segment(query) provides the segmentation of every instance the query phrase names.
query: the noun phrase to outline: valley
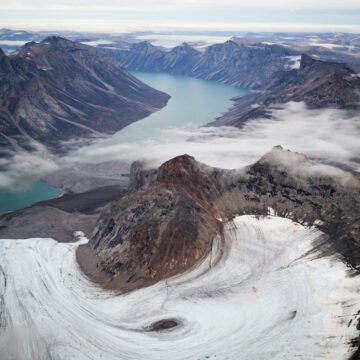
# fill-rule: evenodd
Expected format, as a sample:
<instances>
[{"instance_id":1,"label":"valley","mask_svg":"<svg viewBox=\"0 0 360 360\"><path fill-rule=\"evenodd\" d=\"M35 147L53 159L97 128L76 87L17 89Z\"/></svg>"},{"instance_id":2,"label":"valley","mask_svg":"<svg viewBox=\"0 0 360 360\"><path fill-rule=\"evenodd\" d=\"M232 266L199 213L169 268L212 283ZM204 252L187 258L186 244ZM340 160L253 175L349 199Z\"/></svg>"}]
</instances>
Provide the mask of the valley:
<instances>
[{"instance_id":1,"label":"valley","mask_svg":"<svg viewBox=\"0 0 360 360\"><path fill-rule=\"evenodd\" d=\"M0 179L0 265L0 348L5 360L72 359L219 359L223 360L358 359L360 328L360 223L359 64L356 37L344 34L293 34L253 34L234 36L222 43L212 43L220 34L167 48L158 42L162 34L132 33L121 35L67 33L72 41L55 34L28 32L13 33L3 30L0 39L8 47L0 55L0 132L1 138ZM28 37L39 42L19 44Z\"/></svg>"},{"instance_id":2,"label":"valley","mask_svg":"<svg viewBox=\"0 0 360 360\"><path fill-rule=\"evenodd\" d=\"M247 93L247 90L226 85L221 85L214 82L162 74L142 73L132 72L132 75L154 88L171 95L170 100L164 108L147 117L128 126L111 136L93 141L93 145L83 146L77 151L73 151L66 157L61 158L56 161L62 165L60 169L50 174L39 174L49 183L68 192L84 192L99 187L115 185L125 179L124 187L126 187L131 162L137 160L129 158L112 166L112 170L115 166L116 171L111 171L100 166L85 166L89 163L94 164L109 161L108 154L103 155L101 150L113 146L119 146L131 143L135 144L141 142L161 139L168 131L181 129L185 131L204 125L224 112L231 106L231 98ZM40 189L36 192L28 189L32 196L28 199L23 190L0 193L3 198L1 212L12 211L41 200L49 199L60 194L56 189L49 191L47 184L36 182L30 187ZM176 140L187 136L178 134ZM30 185L25 183L21 186L26 188ZM31 177L28 181L31 185ZM24 201L20 200L25 197Z\"/></svg>"}]
</instances>

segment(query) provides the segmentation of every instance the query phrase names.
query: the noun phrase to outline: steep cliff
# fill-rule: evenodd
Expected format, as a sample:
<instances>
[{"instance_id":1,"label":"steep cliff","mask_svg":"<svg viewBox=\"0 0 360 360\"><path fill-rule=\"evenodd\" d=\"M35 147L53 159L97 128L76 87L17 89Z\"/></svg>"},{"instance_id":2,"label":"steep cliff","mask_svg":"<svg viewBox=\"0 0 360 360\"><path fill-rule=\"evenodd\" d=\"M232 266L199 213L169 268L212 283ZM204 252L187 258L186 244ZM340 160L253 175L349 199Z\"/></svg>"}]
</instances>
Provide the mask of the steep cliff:
<instances>
[{"instance_id":1,"label":"steep cliff","mask_svg":"<svg viewBox=\"0 0 360 360\"><path fill-rule=\"evenodd\" d=\"M84 138L94 137L112 133L135 121L144 117L166 105L169 96L153 89L133 77L114 60L99 53L94 48L57 37L50 37L39 43L29 43L23 46L16 55L6 56L0 49L0 144L3 151L10 148L27 147L34 140L44 144L56 152L63 151L62 142L79 137Z\"/></svg>"},{"instance_id":2,"label":"steep cliff","mask_svg":"<svg viewBox=\"0 0 360 360\"><path fill-rule=\"evenodd\" d=\"M209 167L186 155L177 157L163 164L157 171L157 176L136 176L132 180L132 190L120 199L111 203L101 216L89 244L80 246L77 252L78 260L84 271L92 278L107 287L128 291L137 288L147 286L167 277L186 271L203 259L209 252L216 234L222 235L223 224L235 216L248 214L267 215L270 210L280 216L289 218L299 223L317 226L330 237L322 250L339 252L352 267L358 268L360 264L360 180L355 176L338 169L314 163L304 155L284 150L280 147L276 147L254 164L241 170L226 170ZM137 171L133 171L133 175L140 173L137 165Z\"/></svg>"}]
</instances>

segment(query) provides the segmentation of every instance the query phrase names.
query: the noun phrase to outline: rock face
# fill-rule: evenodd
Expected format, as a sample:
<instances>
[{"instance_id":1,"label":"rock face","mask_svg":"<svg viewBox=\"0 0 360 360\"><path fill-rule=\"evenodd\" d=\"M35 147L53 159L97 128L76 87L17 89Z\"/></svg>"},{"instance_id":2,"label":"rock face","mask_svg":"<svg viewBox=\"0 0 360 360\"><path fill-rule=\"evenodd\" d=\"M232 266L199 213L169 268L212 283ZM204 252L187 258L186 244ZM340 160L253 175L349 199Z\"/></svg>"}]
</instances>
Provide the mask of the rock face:
<instances>
[{"instance_id":1,"label":"rock face","mask_svg":"<svg viewBox=\"0 0 360 360\"><path fill-rule=\"evenodd\" d=\"M2 149L21 146L26 148L33 139L44 144L54 151L62 151L61 142L70 140L74 138L98 136L115 132L127 125L148 115L166 105L169 96L151 88L133 77L114 60L99 53L93 48L58 37L50 37L39 43L29 43L23 46L16 55L6 56L0 49L0 144Z\"/></svg>"},{"instance_id":2,"label":"rock face","mask_svg":"<svg viewBox=\"0 0 360 360\"><path fill-rule=\"evenodd\" d=\"M129 191L120 202L113 202L100 218L89 246L80 247L78 253L78 259L85 272L93 275L100 280L106 287L119 288L126 291L145 286L167 277L180 273L190 268L210 250L213 236L221 227L208 196L218 188L216 176L212 169L198 163L189 156L182 156L169 161L160 167L154 182L145 184L132 170L135 179L130 179L130 189L135 189L135 192ZM87 259L90 251L97 257L95 273L92 268L93 264L89 265Z\"/></svg>"},{"instance_id":3,"label":"rock face","mask_svg":"<svg viewBox=\"0 0 360 360\"><path fill-rule=\"evenodd\" d=\"M119 60L122 65L129 69L134 70L154 72L165 72L173 74L190 76L253 89L261 89L267 86L272 80L274 74L288 67L290 58L299 54L295 51L278 45L256 44L245 44L230 40L222 44L217 44L207 47L204 52L197 51L189 45L185 43L170 50L165 50L152 45L148 42L135 43L130 45L129 49L100 49L105 53Z\"/></svg>"},{"instance_id":4,"label":"rock face","mask_svg":"<svg viewBox=\"0 0 360 360\"><path fill-rule=\"evenodd\" d=\"M351 68L342 63L326 62L314 59L307 55L302 55L299 71L295 70L278 73L264 93L258 94L253 93L236 99L233 107L226 113L211 124L216 126L227 125L241 127L247 120L262 117L271 117L271 108L277 105L286 103L292 101L298 102L302 101L311 109L333 108L351 110L358 110L360 106L360 79Z\"/></svg>"},{"instance_id":5,"label":"rock face","mask_svg":"<svg viewBox=\"0 0 360 360\"><path fill-rule=\"evenodd\" d=\"M231 220L234 216L248 214L267 215L270 208L277 214L303 224L316 225L330 237L325 246L321 247L322 251L335 251L341 254L350 265L358 269L360 265L360 180L353 175L334 168L314 163L307 159L305 155L294 153L276 147L255 164L240 170L224 170L210 167L200 163L188 155L179 156L163 164L157 171L157 175L145 176L150 181L143 181L144 177L139 176L139 164L133 174L131 190L120 199L111 203L101 215L89 244L80 246L76 254L81 267L91 278L107 287L127 291L152 284L158 281L185 271L194 266L210 252L215 234L222 234L223 223Z\"/></svg>"}]
</instances>

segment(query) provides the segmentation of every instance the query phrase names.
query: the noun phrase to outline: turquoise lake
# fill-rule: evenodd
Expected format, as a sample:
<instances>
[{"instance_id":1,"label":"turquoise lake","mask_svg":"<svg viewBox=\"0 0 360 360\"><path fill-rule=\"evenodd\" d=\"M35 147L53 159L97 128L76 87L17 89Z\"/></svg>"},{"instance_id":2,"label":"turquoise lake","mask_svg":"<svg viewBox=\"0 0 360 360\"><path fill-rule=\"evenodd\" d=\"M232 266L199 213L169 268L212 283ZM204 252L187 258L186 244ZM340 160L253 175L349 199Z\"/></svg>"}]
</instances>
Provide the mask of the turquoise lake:
<instances>
[{"instance_id":1,"label":"turquoise lake","mask_svg":"<svg viewBox=\"0 0 360 360\"><path fill-rule=\"evenodd\" d=\"M30 205L36 202L53 198L58 197L62 193L62 189L53 187L41 180L38 180L25 189L18 191L0 192L0 212L4 212L13 211Z\"/></svg>"},{"instance_id":2,"label":"turquoise lake","mask_svg":"<svg viewBox=\"0 0 360 360\"><path fill-rule=\"evenodd\" d=\"M231 105L231 98L244 94L247 90L227 85L219 84L215 82L186 77L182 77L166 74L134 72L132 74L149 85L172 96L166 107L142 120L136 122L104 140L100 140L92 146L97 148L111 144L125 142L136 142L141 140L159 138L164 130L171 129L193 129L210 122L227 110ZM42 181L38 180L22 191L0 192L0 212L13 211L39 201L54 198L61 194L62 189L52 187ZM91 160L80 156L80 161L87 162ZM106 158L99 157L96 161L106 161ZM76 150L69 158L78 156Z\"/></svg>"},{"instance_id":3,"label":"turquoise lake","mask_svg":"<svg viewBox=\"0 0 360 360\"><path fill-rule=\"evenodd\" d=\"M179 128L191 129L204 125L214 120L231 106L231 98L247 93L248 90L227 85L219 84L213 81L200 80L195 78L175 76L167 74L132 72L133 75L149 85L157 89L165 92L171 96L167 106L161 110L138 122L137 121L108 139L108 141L117 141L123 139L136 141L151 137L158 136L164 129Z\"/></svg>"},{"instance_id":4,"label":"turquoise lake","mask_svg":"<svg viewBox=\"0 0 360 360\"><path fill-rule=\"evenodd\" d=\"M177 76L161 73L132 72L132 74L147 84L170 95L171 97L166 107L142 120L135 122L104 140L101 140L86 148L99 148L114 144L142 141L148 139L157 139L165 133L164 130L177 129L194 129L213 121L230 107L232 102L231 98L247 93L248 90L218 83L194 78ZM81 149L70 156L76 157L78 153L82 153ZM80 156L81 161L90 161L90 159L85 159ZM107 159L101 159L103 162Z\"/></svg>"}]
</instances>

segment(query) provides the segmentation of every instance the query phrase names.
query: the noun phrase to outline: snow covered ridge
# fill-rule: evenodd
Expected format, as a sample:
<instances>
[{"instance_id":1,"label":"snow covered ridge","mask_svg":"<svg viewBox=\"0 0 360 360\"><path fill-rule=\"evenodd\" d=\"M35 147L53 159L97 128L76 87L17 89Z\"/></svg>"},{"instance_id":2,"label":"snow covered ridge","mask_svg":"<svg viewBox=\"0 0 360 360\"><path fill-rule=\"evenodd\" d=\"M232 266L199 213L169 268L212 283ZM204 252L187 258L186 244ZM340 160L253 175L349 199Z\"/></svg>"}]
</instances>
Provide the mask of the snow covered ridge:
<instances>
[{"instance_id":1,"label":"snow covered ridge","mask_svg":"<svg viewBox=\"0 0 360 360\"><path fill-rule=\"evenodd\" d=\"M359 297L356 291L360 285L360 278L349 276L347 267L333 256L326 258L309 252L324 234L314 228L304 227L284 218L241 216L225 226L225 251L218 262L220 238L214 242L213 250L203 262L188 272L126 295L119 295L96 288L79 270L75 258L75 250L79 243L65 244L49 239L0 240L1 268L0 274L1 312L0 346L3 359L100 359L182 359L286 360L293 359L349 359L353 351L349 342L360 334L356 327L358 321ZM175 326L167 329L153 331L153 324L168 320ZM82 244L87 240L77 233Z\"/></svg>"}]
</instances>

